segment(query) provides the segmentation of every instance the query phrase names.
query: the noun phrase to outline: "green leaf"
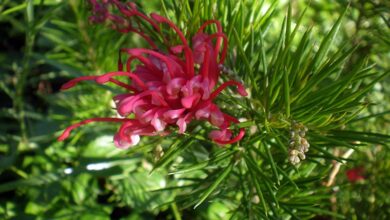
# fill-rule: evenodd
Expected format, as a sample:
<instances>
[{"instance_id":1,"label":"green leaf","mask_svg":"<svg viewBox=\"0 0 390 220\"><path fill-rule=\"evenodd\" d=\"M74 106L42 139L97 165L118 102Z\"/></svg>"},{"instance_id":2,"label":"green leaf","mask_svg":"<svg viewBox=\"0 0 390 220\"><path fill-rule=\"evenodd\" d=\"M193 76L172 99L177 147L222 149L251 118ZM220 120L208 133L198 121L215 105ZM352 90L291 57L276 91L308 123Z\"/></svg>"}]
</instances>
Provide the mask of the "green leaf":
<instances>
[{"instance_id":1,"label":"green leaf","mask_svg":"<svg viewBox=\"0 0 390 220\"><path fill-rule=\"evenodd\" d=\"M161 159L157 161L152 170L150 173L152 173L157 169L165 166L172 161L177 158L177 156L181 153L192 144L193 140L190 138L186 138L183 140L179 139L175 141L165 153Z\"/></svg>"},{"instance_id":2,"label":"green leaf","mask_svg":"<svg viewBox=\"0 0 390 220\"><path fill-rule=\"evenodd\" d=\"M317 69L319 64L326 56L337 34L341 24L342 19L343 19L348 8L346 8L342 14L341 14L336 22L331 29L327 35L323 40L320 45L319 49L314 58L311 65L312 65L313 71L315 73Z\"/></svg>"},{"instance_id":3,"label":"green leaf","mask_svg":"<svg viewBox=\"0 0 390 220\"><path fill-rule=\"evenodd\" d=\"M172 172L169 174L181 174L191 172L197 170L211 167L211 165L215 164L221 161L226 161L229 157L230 159L232 155L236 153L236 151L232 151L228 152L227 151L223 151L223 152L207 160L200 162L196 164L192 164L188 166L183 167L179 167L178 166L177 171Z\"/></svg>"},{"instance_id":4,"label":"green leaf","mask_svg":"<svg viewBox=\"0 0 390 220\"><path fill-rule=\"evenodd\" d=\"M224 170L220 175L210 186L201 196L199 200L194 207L194 209L196 208L205 201L216 188L225 180L232 170L234 165L233 160Z\"/></svg>"}]
</instances>

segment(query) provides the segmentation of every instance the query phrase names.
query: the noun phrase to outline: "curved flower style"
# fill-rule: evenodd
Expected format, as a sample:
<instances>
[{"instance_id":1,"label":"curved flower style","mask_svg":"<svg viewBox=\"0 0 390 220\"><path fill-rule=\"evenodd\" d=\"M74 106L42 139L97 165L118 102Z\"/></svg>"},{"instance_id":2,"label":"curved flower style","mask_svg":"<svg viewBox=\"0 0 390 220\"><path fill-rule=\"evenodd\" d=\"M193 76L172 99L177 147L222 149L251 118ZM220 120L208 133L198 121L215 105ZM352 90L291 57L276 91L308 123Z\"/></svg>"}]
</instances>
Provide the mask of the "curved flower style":
<instances>
[{"instance_id":1,"label":"curved flower style","mask_svg":"<svg viewBox=\"0 0 390 220\"><path fill-rule=\"evenodd\" d=\"M148 23L168 25L180 38L181 44L170 48L168 53L143 48L121 49L118 65L119 71L112 72L99 76L85 76L74 79L63 85L62 89L68 89L85 80L93 80L97 83L102 84L110 82L126 89L128 92L114 96L117 113L124 118L94 118L82 121L67 128L58 139L63 140L69 136L71 130L81 125L96 121L103 121L120 122L121 126L114 138L115 145L120 148L126 148L136 145L142 136L167 135L171 127L178 126L178 133L184 133L192 120L206 120L219 129L210 132L209 137L215 142L222 145L236 142L242 139L245 133L244 128L240 129L238 134L234 137L232 132L229 128L232 123L239 123L237 119L222 112L213 101L227 86L236 86L238 92L242 97L247 95L245 89L241 83L234 81L229 81L216 88L220 72L220 68L226 57L228 43L219 21L211 20L204 23L193 37L191 47L184 35L176 25L166 18L152 13L149 18L144 15L139 17L148 19ZM217 33L211 34L204 33L205 27L213 24L217 26ZM136 10L133 5L130 7L120 6L121 11L125 16L130 10L134 14ZM113 78L120 76L131 80L130 84ZM122 63L122 53L128 56L126 63ZM138 60L137 64L133 65L134 60Z\"/></svg>"}]
</instances>

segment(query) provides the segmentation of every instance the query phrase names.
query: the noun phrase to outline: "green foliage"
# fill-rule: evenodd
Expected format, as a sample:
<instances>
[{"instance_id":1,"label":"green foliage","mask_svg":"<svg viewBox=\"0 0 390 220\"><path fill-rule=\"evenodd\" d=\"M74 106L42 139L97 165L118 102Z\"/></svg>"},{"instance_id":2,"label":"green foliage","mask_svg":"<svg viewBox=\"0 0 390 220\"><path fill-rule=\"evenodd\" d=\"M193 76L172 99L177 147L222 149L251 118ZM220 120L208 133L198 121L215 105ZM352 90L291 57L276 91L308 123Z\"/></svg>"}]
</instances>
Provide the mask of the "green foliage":
<instances>
[{"instance_id":1,"label":"green foliage","mask_svg":"<svg viewBox=\"0 0 390 220\"><path fill-rule=\"evenodd\" d=\"M128 150L116 149L111 140L116 128L111 125L99 124L78 129L67 142L56 142L58 131L73 122L92 117L112 115L111 99L116 89L85 83L68 92L59 92L59 86L67 80L78 76L104 73L115 69L119 48L146 47L145 42L135 36L119 34L101 25L88 24L89 6L82 1L29 1L21 2L4 0L0 5L0 64L0 94L2 98L0 117L0 216L6 219L16 218L101 219L119 218L128 219L307 219L323 217L337 219L390 218L390 202L386 192L390 185L388 170L390 134L389 119L389 68L390 54L388 18L390 7L386 1L358 1L334 3L319 1L306 5L302 2L294 1L286 5L276 1L229 1L206 0L160 1L152 4L136 0L142 11L159 13L170 18L184 30L189 38L206 19L220 19L229 40L228 56L222 78L242 81L250 94L246 99L224 94L216 101L226 112L243 120L233 129L246 128L246 136L237 144L221 147L207 140L210 125L191 123L188 133L181 135L174 133L168 136L144 138L139 145ZM308 129L299 141L308 140L311 149L304 153L305 159L295 166L288 161L293 156L290 141L296 141L290 133L296 123ZM355 183L348 181L344 170L358 166L363 167L365 179ZM334 171L339 174L331 181ZM335 170L341 164L341 171Z\"/></svg>"}]
</instances>

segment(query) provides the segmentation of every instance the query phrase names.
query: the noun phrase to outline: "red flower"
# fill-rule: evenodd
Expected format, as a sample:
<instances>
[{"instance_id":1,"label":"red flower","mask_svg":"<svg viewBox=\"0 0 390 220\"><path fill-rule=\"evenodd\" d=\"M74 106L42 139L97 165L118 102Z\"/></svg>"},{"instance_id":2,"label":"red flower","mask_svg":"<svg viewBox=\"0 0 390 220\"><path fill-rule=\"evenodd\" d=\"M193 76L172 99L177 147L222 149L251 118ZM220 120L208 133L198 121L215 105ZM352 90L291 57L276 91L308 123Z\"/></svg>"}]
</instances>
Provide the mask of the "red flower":
<instances>
[{"instance_id":1,"label":"red flower","mask_svg":"<svg viewBox=\"0 0 390 220\"><path fill-rule=\"evenodd\" d=\"M359 181L359 180L363 180L366 178L363 176L364 170L364 168L362 167L355 167L357 168L353 168L346 171L346 174L349 181L353 183Z\"/></svg>"},{"instance_id":2,"label":"red flower","mask_svg":"<svg viewBox=\"0 0 390 220\"><path fill-rule=\"evenodd\" d=\"M139 141L141 136L165 135L169 133L169 128L177 126L179 133L184 133L192 120L206 120L220 129L210 132L209 137L218 144L229 144L241 140L245 133L244 129L240 129L238 135L232 138L233 134L229 128L232 123L240 123L237 119L222 112L213 101L226 86L236 86L239 94L243 96L247 95L245 89L241 83L234 81L229 81L216 88L219 79L220 69L225 59L227 50L227 39L218 20L211 20L204 23L193 37L191 47L179 28L166 18L156 14L151 14L151 18L137 14L134 4L129 9L120 3L119 9L123 15L130 16L135 14L153 24L166 24L173 29L181 40L181 44L170 48L168 53L142 48L136 48L132 49L124 48L120 50L120 56L124 53L128 56L124 70L121 57L119 57L119 71L109 73L99 76L87 76L76 78L63 85L62 89L68 89L85 80L93 80L100 84L111 82L126 89L126 93L117 95L113 98L116 104L116 110L124 118L92 118L73 125L67 128L58 140L63 140L67 138L71 130L81 125L95 121L109 121L123 123L113 140L118 148L125 148L136 145ZM206 26L214 23L217 27L217 33L207 34L203 32ZM132 83L128 84L113 78L121 76L130 79ZM132 65L134 60L138 60L140 64ZM119 4L116 0L111 2Z\"/></svg>"}]
</instances>

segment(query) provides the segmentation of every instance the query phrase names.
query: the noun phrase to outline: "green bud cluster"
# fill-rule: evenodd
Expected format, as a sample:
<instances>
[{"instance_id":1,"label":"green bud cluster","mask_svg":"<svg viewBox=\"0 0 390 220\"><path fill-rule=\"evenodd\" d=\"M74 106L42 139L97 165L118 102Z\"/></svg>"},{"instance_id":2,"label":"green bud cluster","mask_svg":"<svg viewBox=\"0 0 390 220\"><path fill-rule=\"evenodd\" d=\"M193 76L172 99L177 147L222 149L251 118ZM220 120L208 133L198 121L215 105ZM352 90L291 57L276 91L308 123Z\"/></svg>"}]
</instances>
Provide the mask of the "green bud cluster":
<instances>
[{"instance_id":1,"label":"green bud cluster","mask_svg":"<svg viewBox=\"0 0 390 220\"><path fill-rule=\"evenodd\" d=\"M290 132L289 149L289 162L294 165L295 165L299 164L301 160L303 160L306 158L305 153L308 152L310 145L305 137L307 131L308 131L307 127L306 127L299 123L293 121Z\"/></svg>"}]
</instances>

